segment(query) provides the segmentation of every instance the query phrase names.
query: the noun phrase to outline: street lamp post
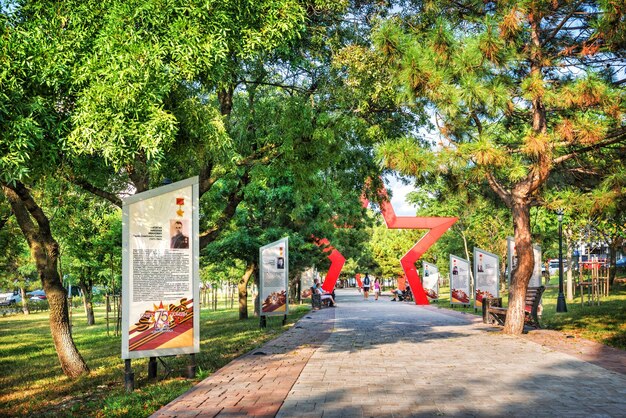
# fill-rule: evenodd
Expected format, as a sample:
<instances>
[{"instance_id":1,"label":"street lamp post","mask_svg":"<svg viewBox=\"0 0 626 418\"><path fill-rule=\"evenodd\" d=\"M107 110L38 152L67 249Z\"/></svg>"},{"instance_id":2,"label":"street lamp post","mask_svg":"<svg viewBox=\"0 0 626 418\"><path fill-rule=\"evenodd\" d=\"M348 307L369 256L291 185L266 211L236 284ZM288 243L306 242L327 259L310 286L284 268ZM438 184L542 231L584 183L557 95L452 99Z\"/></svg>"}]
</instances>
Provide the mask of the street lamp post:
<instances>
[{"instance_id":1,"label":"street lamp post","mask_svg":"<svg viewBox=\"0 0 626 418\"><path fill-rule=\"evenodd\" d=\"M562 239L562 230L563 210L559 209L557 212L559 227L558 231L559 235L559 291L557 301L556 312L559 313L567 312L567 308L565 299L563 291L563 262Z\"/></svg>"}]
</instances>

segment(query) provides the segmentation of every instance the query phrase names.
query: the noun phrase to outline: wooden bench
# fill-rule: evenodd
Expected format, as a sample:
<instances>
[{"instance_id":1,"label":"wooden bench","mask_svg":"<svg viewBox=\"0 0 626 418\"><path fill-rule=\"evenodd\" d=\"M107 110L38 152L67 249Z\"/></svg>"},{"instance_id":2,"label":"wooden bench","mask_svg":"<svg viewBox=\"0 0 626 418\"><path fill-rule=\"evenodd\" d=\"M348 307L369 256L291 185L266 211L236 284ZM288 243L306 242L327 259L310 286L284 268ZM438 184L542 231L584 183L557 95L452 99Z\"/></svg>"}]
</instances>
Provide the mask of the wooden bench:
<instances>
[{"instance_id":1,"label":"wooden bench","mask_svg":"<svg viewBox=\"0 0 626 418\"><path fill-rule=\"evenodd\" d=\"M326 299L322 300L321 295L316 293L315 288L311 287L312 292L311 297L312 309L317 310L321 309L323 307L327 307L331 306L330 303L330 299ZM334 291L333 293L333 299L334 297Z\"/></svg>"},{"instance_id":2,"label":"wooden bench","mask_svg":"<svg viewBox=\"0 0 626 418\"><path fill-rule=\"evenodd\" d=\"M525 301L525 323L536 328L541 328L539 322L538 311L542 295L545 290L545 286L538 287L531 287L527 289ZM502 307L502 298L488 298L483 301L483 322L486 323L504 325L508 308Z\"/></svg>"}]
</instances>

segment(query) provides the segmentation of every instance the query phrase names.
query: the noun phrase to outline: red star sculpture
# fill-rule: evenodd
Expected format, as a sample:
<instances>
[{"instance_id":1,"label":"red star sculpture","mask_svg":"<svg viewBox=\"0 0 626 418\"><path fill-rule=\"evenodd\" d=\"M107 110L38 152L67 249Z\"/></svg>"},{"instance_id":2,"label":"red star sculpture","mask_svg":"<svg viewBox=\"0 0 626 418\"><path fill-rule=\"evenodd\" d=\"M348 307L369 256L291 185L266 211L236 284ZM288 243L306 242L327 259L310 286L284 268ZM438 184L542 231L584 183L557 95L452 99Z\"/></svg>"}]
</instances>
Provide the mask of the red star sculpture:
<instances>
[{"instance_id":1,"label":"red star sculpture","mask_svg":"<svg viewBox=\"0 0 626 418\"><path fill-rule=\"evenodd\" d=\"M400 261L409 283L416 305L428 305L429 302L420 280L415 264L426 251L459 219L455 217L419 217L397 216L389 200L386 189L382 188L378 193L381 203L381 212L386 224L389 229L428 229L427 233L402 257ZM329 240L325 238L316 241L319 246L326 245L325 252L330 251L329 259L331 263L322 288L327 292L332 292L335 286L345 261L345 257L336 249L330 245ZM364 207L368 207L369 201L363 196L361 200Z\"/></svg>"},{"instance_id":2,"label":"red star sculpture","mask_svg":"<svg viewBox=\"0 0 626 418\"><path fill-rule=\"evenodd\" d=\"M386 224L389 229L427 229L428 231L401 259L400 262L408 280L416 305L428 305L429 302L420 280L415 264L424 253L459 219L455 217L420 217L396 216L394 209L389 200L386 190L383 188L378 193L381 203L381 212ZM366 198L362 198L363 203L369 203Z\"/></svg>"}]
</instances>

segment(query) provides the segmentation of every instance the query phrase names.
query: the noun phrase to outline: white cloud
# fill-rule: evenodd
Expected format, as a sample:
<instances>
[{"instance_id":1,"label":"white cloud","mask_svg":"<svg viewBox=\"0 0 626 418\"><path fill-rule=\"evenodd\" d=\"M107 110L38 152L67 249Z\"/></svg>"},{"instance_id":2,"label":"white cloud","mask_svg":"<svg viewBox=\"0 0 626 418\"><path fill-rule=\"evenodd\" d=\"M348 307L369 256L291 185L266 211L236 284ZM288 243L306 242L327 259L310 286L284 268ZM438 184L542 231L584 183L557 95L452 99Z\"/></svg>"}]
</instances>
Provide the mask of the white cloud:
<instances>
[{"instance_id":1,"label":"white cloud","mask_svg":"<svg viewBox=\"0 0 626 418\"><path fill-rule=\"evenodd\" d=\"M412 185L405 185L400 181L392 177L386 177L385 182L387 187L392 193L391 203L397 216L416 216L417 205L409 204L406 200L407 194L415 190Z\"/></svg>"}]
</instances>

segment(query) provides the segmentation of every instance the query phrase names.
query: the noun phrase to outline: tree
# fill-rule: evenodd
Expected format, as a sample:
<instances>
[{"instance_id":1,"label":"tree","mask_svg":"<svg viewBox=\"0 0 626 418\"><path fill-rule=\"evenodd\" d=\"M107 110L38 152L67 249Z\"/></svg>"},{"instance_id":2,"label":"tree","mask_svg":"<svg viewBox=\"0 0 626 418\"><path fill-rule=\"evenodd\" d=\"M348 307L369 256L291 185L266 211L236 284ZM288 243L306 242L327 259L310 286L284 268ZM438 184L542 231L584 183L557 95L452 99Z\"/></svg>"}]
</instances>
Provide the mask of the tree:
<instances>
[{"instance_id":1,"label":"tree","mask_svg":"<svg viewBox=\"0 0 626 418\"><path fill-rule=\"evenodd\" d=\"M251 163L256 153L243 161L226 152L221 118L207 102L205 93L214 89L233 60L249 57L261 51L270 51L296 37L304 19L305 7L300 1L268 1L216 3L214 10L186 2L74 2L22 1L0 10L0 59L4 70L0 76L1 95L0 100L0 185L30 249L50 305L50 322L53 339L64 372L72 378L88 372L88 368L75 346L71 336L65 290L58 273L59 245L53 235L48 215L32 195L39 181L60 166L65 176L95 194L121 205L121 196L133 187L140 192L160 181L159 165L176 138L187 144L201 143L202 154L195 152L195 165L186 166L186 160L179 158L181 175L197 167L198 156L214 154L220 157L201 163L201 193L210 189L220 175L232 171L244 175L234 178L244 184L246 169L230 170ZM200 239L207 241L232 214L240 198L239 188L234 186L221 217ZM190 145L189 152L179 156L190 158L194 153ZM217 162L228 161L214 169Z\"/></svg>"},{"instance_id":2,"label":"tree","mask_svg":"<svg viewBox=\"0 0 626 418\"><path fill-rule=\"evenodd\" d=\"M121 246L121 214L118 208L70 184L57 180L46 190L47 194L54 196L62 195L63 205L57 208L52 221L55 234L60 237L60 247L64 264L64 272L81 290L88 325L95 325L95 320L93 305L93 289L95 285L112 285L116 287L111 281L116 271L120 271L119 255Z\"/></svg>"},{"instance_id":3,"label":"tree","mask_svg":"<svg viewBox=\"0 0 626 418\"><path fill-rule=\"evenodd\" d=\"M379 266L380 274L384 277L397 277L405 274L399 261L402 256L422 237L424 231L406 230L397 231L388 229L384 224L379 224L374 227L372 231L371 240L370 244L373 258Z\"/></svg>"},{"instance_id":4,"label":"tree","mask_svg":"<svg viewBox=\"0 0 626 418\"><path fill-rule=\"evenodd\" d=\"M0 84L3 94L0 98L0 153L5 156L0 162L0 187L27 242L50 307L50 329L63 372L70 377L76 377L89 371L74 343L71 334L66 296L58 271L59 247L52 234L49 218L33 197L32 188L36 181L59 162L63 147L59 139L63 132L64 100L57 100L67 62L67 54L60 56L53 61L48 58L67 46L67 40L61 36L57 43L50 40L45 31L34 29L30 25L38 21L36 14L31 15L17 3L14 8L0 10L0 59L5 70L0 76ZM46 70L58 71L59 78L47 77L54 73ZM72 49L72 53L80 52Z\"/></svg>"},{"instance_id":5,"label":"tree","mask_svg":"<svg viewBox=\"0 0 626 418\"><path fill-rule=\"evenodd\" d=\"M323 265L322 261L326 256L314 242L314 237L328 237L346 253L351 254L364 240L366 236L360 235L356 228L344 229L336 227L335 222L341 224L350 218L347 214L360 212L358 194L354 193L349 197L333 182L328 179L323 180L325 187L315 187L299 188L295 187L294 174L287 172L278 164L279 168L272 165L255 167L251 173L252 179L244 191L245 199L238 208L228 228L222 231L219 238L207 246L203 251L204 260L217 264L223 262L224 258L240 260L244 263L245 269L238 282L239 304L239 318L244 319L248 318L247 289L250 279L257 276L258 268L258 247L289 235L289 280L293 295L297 284L297 279L302 271L314 264ZM308 178L312 185L321 183L323 179L319 176ZM343 192L344 200L329 198L328 194L334 197ZM310 160L309 164L316 164L315 160ZM337 202L334 206L327 202ZM349 240L345 234L349 234Z\"/></svg>"},{"instance_id":6,"label":"tree","mask_svg":"<svg viewBox=\"0 0 626 418\"><path fill-rule=\"evenodd\" d=\"M9 290L19 289L22 299L22 309L25 314L29 314L28 299L26 295L26 291L33 281L33 265L30 259L28 247L15 222L10 215L10 210L6 210L6 205L2 205L5 212L4 216L0 222L2 225L0 228L0 287Z\"/></svg>"},{"instance_id":7,"label":"tree","mask_svg":"<svg viewBox=\"0 0 626 418\"><path fill-rule=\"evenodd\" d=\"M414 175L417 167L433 172L443 171L452 173L460 179L485 182L511 211L519 263L513 273L509 306L504 332L517 334L523 331L525 292L533 270L533 259L530 208L541 203L541 197L553 172L572 172L583 169L593 156L603 158L611 148L626 141L626 131L622 122L624 107L619 78L623 44L605 41L615 40L616 32L603 24L623 17L623 11L609 3L597 1L569 2L480 2L457 4L435 1L418 3L418 13L406 13L383 22L376 34L378 50L385 56L401 87L403 96L419 110L427 106L435 111L434 119L440 136L440 142L427 145L407 138L381 148L389 165Z\"/></svg>"}]
</instances>

